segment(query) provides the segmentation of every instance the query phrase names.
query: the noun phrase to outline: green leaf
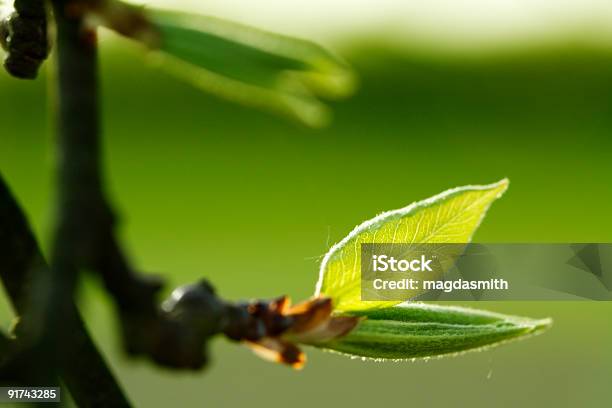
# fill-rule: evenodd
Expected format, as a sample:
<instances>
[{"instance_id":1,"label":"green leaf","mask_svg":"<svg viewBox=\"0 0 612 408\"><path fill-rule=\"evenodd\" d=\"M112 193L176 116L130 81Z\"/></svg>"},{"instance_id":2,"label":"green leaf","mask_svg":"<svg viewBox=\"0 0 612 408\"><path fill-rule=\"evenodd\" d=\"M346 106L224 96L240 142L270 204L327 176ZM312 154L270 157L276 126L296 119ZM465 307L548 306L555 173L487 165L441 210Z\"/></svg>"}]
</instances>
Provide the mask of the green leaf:
<instances>
[{"instance_id":1,"label":"green leaf","mask_svg":"<svg viewBox=\"0 0 612 408\"><path fill-rule=\"evenodd\" d=\"M399 306L384 309L355 312L350 314L364 317L357 327L346 336L328 343L316 345L319 347L351 355L376 359L410 359L453 354L480 349L539 333L551 325L551 319L535 320L457 307L429 305L418 303L406 303Z\"/></svg>"},{"instance_id":2,"label":"green leaf","mask_svg":"<svg viewBox=\"0 0 612 408\"><path fill-rule=\"evenodd\" d=\"M355 78L347 65L322 47L310 42L264 31L243 25L211 17L147 9L146 14L160 35L158 48L162 66L204 90L229 100L269 110L286 115L308 125L317 126L324 125L328 118L328 109L316 97L338 98L349 95L354 90Z\"/></svg>"},{"instance_id":3,"label":"green leaf","mask_svg":"<svg viewBox=\"0 0 612 408\"><path fill-rule=\"evenodd\" d=\"M401 302L395 301L364 302L360 300L361 250L361 243L468 243L492 203L506 191L509 181L505 179L496 183L482 186L465 186L452 189L435 196L400 209L386 212L357 226L349 235L330 249L322 261L316 295L332 297L335 310L344 311L389 307Z\"/></svg>"}]
</instances>

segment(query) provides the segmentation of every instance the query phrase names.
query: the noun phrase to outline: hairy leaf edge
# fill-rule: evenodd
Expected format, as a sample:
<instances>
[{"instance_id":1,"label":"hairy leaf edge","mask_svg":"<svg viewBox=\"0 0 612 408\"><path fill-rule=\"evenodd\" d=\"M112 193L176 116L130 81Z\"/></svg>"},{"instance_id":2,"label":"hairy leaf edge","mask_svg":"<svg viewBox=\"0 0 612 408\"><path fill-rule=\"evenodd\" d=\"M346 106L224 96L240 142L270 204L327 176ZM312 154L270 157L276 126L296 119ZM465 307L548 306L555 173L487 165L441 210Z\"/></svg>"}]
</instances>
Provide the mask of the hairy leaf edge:
<instances>
[{"instance_id":1,"label":"hairy leaf edge","mask_svg":"<svg viewBox=\"0 0 612 408\"><path fill-rule=\"evenodd\" d=\"M406 302L392 308L404 307L408 304L434 310L450 310L461 312L471 313L483 316L498 318L514 324L519 327L526 328L525 332L510 338L494 342L493 343L456 352L442 353L429 356L415 357L394 359L392 358L379 358L357 355L341 351L326 347L326 343L310 345L326 352L342 355L354 359L359 359L363 361L390 362L412 362L460 356L468 353L484 351L506 344L534 337L539 335L551 328L553 324L553 318L534 319L513 315L509 315L467 307L439 305L422 303Z\"/></svg>"},{"instance_id":2,"label":"hairy leaf edge","mask_svg":"<svg viewBox=\"0 0 612 408\"><path fill-rule=\"evenodd\" d=\"M423 200L414 202L404 207L398 209L386 211L358 225L344 238L329 249L322 260L319 272L319 278L316 285L315 296L320 296L324 278L326 266L332 256L352 239L372 226L383 221L387 218L393 216L406 216L419 209L424 208L436 203L437 201L446 199L455 194L465 191L478 191L491 190L500 187L504 187L494 199L498 199L506 192L510 181L507 177L495 183L484 185L470 185L455 187ZM470 241L475 231L477 230L488 211L489 206L481 215L472 234L468 240Z\"/></svg>"}]
</instances>

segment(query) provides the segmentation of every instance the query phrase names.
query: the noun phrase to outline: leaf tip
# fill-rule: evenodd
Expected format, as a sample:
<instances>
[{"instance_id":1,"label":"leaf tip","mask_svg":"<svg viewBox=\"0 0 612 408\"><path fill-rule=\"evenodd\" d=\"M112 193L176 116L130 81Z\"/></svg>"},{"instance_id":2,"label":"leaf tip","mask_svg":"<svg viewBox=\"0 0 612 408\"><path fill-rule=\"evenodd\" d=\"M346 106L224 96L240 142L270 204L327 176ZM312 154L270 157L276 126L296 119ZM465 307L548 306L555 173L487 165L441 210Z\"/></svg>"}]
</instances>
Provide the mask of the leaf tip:
<instances>
[{"instance_id":1,"label":"leaf tip","mask_svg":"<svg viewBox=\"0 0 612 408\"><path fill-rule=\"evenodd\" d=\"M543 332L547 330L552 327L553 323L553 318L545 318L536 320L530 319L525 323L522 324L526 327L526 334L538 334Z\"/></svg>"},{"instance_id":2,"label":"leaf tip","mask_svg":"<svg viewBox=\"0 0 612 408\"><path fill-rule=\"evenodd\" d=\"M494 200L501 198L508 189L510 182L509 178L504 178L496 182L489 184L472 186L468 186L465 188L470 188L483 191L491 192L495 193Z\"/></svg>"},{"instance_id":3,"label":"leaf tip","mask_svg":"<svg viewBox=\"0 0 612 408\"><path fill-rule=\"evenodd\" d=\"M499 192L497 198L501 197L507 190L511 181L507 178L504 178L499 181L495 183L492 184L491 187L497 189Z\"/></svg>"}]
</instances>

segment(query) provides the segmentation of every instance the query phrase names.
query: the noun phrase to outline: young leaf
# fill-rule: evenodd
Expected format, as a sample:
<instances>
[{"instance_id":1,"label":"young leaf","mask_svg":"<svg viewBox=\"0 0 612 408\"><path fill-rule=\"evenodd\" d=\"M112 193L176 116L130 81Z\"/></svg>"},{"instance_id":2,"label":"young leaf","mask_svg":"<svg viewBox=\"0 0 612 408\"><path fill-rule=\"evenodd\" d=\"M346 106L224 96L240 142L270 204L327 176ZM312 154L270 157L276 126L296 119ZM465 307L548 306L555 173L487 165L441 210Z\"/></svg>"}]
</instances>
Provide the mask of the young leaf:
<instances>
[{"instance_id":1,"label":"young leaf","mask_svg":"<svg viewBox=\"0 0 612 408\"><path fill-rule=\"evenodd\" d=\"M335 310L344 311L389 307L401 302L397 301L363 302L360 298L360 278L361 264L360 255L362 243L468 243L492 203L504 193L508 185L508 180L504 179L496 183L482 186L465 186L452 189L435 196L400 209L386 212L357 226L349 235L330 249L323 259L320 269L320 274L315 294L319 296L327 296L333 299Z\"/></svg>"},{"instance_id":2,"label":"young leaf","mask_svg":"<svg viewBox=\"0 0 612 408\"><path fill-rule=\"evenodd\" d=\"M410 359L452 354L480 349L541 332L551 325L551 319L535 320L457 307L428 305L419 303L407 303L390 308L364 311L351 313L365 318L348 335L324 344L315 344L315 346L351 355L376 359Z\"/></svg>"},{"instance_id":3,"label":"young leaf","mask_svg":"<svg viewBox=\"0 0 612 408\"><path fill-rule=\"evenodd\" d=\"M283 114L312 126L320 126L326 122L328 115L327 107L317 99L317 95L330 98L344 97L351 93L355 84L353 74L345 63L321 47L310 42L272 33L211 17L147 9L146 14L159 35L157 47L159 51L161 65L177 75L186 79L203 90L233 101Z\"/></svg>"}]
</instances>

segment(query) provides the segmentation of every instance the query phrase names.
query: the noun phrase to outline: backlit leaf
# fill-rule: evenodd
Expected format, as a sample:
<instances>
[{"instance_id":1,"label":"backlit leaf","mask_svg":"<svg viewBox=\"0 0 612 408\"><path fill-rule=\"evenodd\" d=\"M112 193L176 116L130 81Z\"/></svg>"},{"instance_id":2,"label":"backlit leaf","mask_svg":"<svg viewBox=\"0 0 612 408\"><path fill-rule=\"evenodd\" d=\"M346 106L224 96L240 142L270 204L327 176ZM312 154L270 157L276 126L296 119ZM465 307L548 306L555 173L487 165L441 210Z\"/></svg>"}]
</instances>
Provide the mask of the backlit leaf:
<instances>
[{"instance_id":1,"label":"backlit leaf","mask_svg":"<svg viewBox=\"0 0 612 408\"><path fill-rule=\"evenodd\" d=\"M492 203L504 193L508 185L508 180L504 179L497 183L480 186L465 186L452 189L435 196L400 209L386 212L357 226L349 235L330 249L322 261L315 295L332 297L335 310L344 311L387 307L400 303L400 301L361 301L360 297L361 281L361 243L468 243Z\"/></svg>"}]
</instances>

